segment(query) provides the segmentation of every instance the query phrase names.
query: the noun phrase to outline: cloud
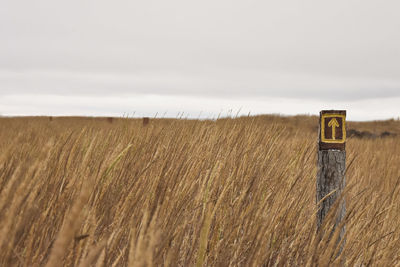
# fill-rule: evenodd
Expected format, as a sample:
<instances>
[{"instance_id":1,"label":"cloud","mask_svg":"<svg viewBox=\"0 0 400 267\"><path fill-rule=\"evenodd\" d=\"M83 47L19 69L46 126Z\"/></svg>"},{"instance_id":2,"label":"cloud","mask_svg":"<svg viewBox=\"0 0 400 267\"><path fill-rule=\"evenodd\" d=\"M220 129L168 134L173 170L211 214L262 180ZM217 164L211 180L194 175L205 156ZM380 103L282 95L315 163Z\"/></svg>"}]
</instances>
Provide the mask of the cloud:
<instances>
[{"instance_id":1,"label":"cloud","mask_svg":"<svg viewBox=\"0 0 400 267\"><path fill-rule=\"evenodd\" d=\"M155 95L167 95L196 96L220 98L247 98L247 99L276 97L296 99L315 99L326 101L369 99L396 97L400 96L400 81L380 80L327 76L298 73L282 73L263 70L214 69L202 72L171 72L163 71L119 73L104 73L38 70L22 71L14 71L0 70L0 84L1 90L0 95L37 94L47 94L69 96L104 96Z\"/></svg>"},{"instance_id":2,"label":"cloud","mask_svg":"<svg viewBox=\"0 0 400 267\"><path fill-rule=\"evenodd\" d=\"M73 0L64 2L47 0L18 0L0 2L0 97L3 113L16 114L17 110L40 109L37 103L44 104L42 99L60 104L67 113L71 111L60 98L88 101L85 105L108 98L122 101L126 99L146 99L151 96L158 100L157 110L167 102L177 110L183 101L203 101L222 105L228 101L235 107L240 101L245 106L263 107L261 100L270 106L275 106L270 101L278 101L282 110L289 110L295 106L302 110L311 110L307 106L319 107L333 104L341 106L351 103L365 103L365 115L369 108L368 103L376 101L388 103L400 96L400 34L399 0L387 0L383 3L375 0L338 0L333 2L310 0L259 1L215 0L194 1L174 0L167 1L155 0L141 1ZM20 106L15 98L23 99L28 96L37 101ZM382 114L394 116L400 112L399 107L386 114L382 107ZM72 102L68 102L78 110L93 113L87 109L74 106ZM57 107L51 107L48 112L63 112ZM120 111L117 104L106 107ZM93 107L100 114L108 111ZM270 111L264 107L256 110Z\"/></svg>"}]
</instances>

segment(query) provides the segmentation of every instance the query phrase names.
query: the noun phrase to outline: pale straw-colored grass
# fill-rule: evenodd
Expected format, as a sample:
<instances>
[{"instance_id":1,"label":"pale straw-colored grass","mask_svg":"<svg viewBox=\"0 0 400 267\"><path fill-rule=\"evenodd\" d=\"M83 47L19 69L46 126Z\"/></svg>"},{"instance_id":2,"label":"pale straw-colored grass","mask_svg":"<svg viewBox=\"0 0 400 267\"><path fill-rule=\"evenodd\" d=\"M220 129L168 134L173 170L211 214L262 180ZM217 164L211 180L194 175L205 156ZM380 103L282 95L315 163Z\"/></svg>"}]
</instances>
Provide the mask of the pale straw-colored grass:
<instances>
[{"instance_id":1,"label":"pale straw-colored grass","mask_svg":"<svg viewBox=\"0 0 400 267\"><path fill-rule=\"evenodd\" d=\"M338 231L329 236L334 210L326 218L324 231L317 234L315 216L317 208L315 200L317 117L304 116L290 117L261 116L211 121L198 121L165 119L153 120L145 127L139 119L113 119L111 124L108 118L0 118L0 266L314 266L339 265L344 262L349 266L395 266L400 264L400 136L381 139L349 139L347 146L347 187L345 193L347 205L345 244L341 256L337 257L340 247L337 243ZM349 127L358 127L363 130L400 132L400 121L349 124Z\"/></svg>"}]
</instances>

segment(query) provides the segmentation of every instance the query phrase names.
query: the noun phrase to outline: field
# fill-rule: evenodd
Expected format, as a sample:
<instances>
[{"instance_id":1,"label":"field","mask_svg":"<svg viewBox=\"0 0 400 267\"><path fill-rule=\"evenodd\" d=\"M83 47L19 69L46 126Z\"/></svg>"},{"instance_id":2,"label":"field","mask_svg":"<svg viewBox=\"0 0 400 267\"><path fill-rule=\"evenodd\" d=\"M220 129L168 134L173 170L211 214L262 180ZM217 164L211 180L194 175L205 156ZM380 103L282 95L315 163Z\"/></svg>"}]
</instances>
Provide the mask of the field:
<instances>
[{"instance_id":1,"label":"field","mask_svg":"<svg viewBox=\"0 0 400 267\"><path fill-rule=\"evenodd\" d=\"M343 253L336 257L338 250L335 239L317 235L315 194L318 118L309 116L284 117L272 116L229 118L212 121L153 119L144 127L140 119L44 117L0 118L0 266L316 266L337 265L345 261L348 266L400 266L400 120L360 123L348 123L348 128L379 134L385 131L398 134L382 138L349 138L347 144L347 185L345 196L347 202L346 239Z\"/></svg>"}]
</instances>

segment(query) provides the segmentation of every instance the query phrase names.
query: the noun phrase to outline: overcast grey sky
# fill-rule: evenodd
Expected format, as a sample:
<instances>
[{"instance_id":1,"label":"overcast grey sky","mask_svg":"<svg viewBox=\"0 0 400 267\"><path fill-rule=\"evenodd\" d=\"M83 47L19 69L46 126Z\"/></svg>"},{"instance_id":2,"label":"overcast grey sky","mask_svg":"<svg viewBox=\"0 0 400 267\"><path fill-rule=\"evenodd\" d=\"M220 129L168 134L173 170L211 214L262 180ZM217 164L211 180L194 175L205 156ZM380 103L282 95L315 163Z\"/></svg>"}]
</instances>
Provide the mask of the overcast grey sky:
<instances>
[{"instance_id":1,"label":"overcast grey sky","mask_svg":"<svg viewBox=\"0 0 400 267\"><path fill-rule=\"evenodd\" d=\"M0 115L121 115L135 112L136 116L146 116L158 113L174 117L180 111L192 117L212 117L232 109L244 113L317 114L321 109L344 108L348 110L348 119L359 120L394 118L400 117L400 0L338 0L334 1L314 0L281 0L277 1L233 0L159 0L131 1L77 0L62 1L46 0L6 0L0 2Z\"/></svg>"}]
</instances>

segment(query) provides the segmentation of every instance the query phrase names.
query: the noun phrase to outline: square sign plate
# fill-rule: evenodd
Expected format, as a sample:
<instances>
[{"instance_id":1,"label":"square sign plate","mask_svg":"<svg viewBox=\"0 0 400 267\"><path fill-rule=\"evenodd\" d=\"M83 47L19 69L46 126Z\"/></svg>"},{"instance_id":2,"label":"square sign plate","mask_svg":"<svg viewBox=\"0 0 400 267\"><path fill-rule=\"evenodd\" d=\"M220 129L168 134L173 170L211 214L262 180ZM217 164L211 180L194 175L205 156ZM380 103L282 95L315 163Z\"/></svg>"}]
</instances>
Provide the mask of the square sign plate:
<instances>
[{"instance_id":1,"label":"square sign plate","mask_svg":"<svg viewBox=\"0 0 400 267\"><path fill-rule=\"evenodd\" d=\"M328 110L330 111L320 111L320 140L319 144L320 150L327 150L332 149L343 150L345 149L346 135L346 111Z\"/></svg>"}]
</instances>

